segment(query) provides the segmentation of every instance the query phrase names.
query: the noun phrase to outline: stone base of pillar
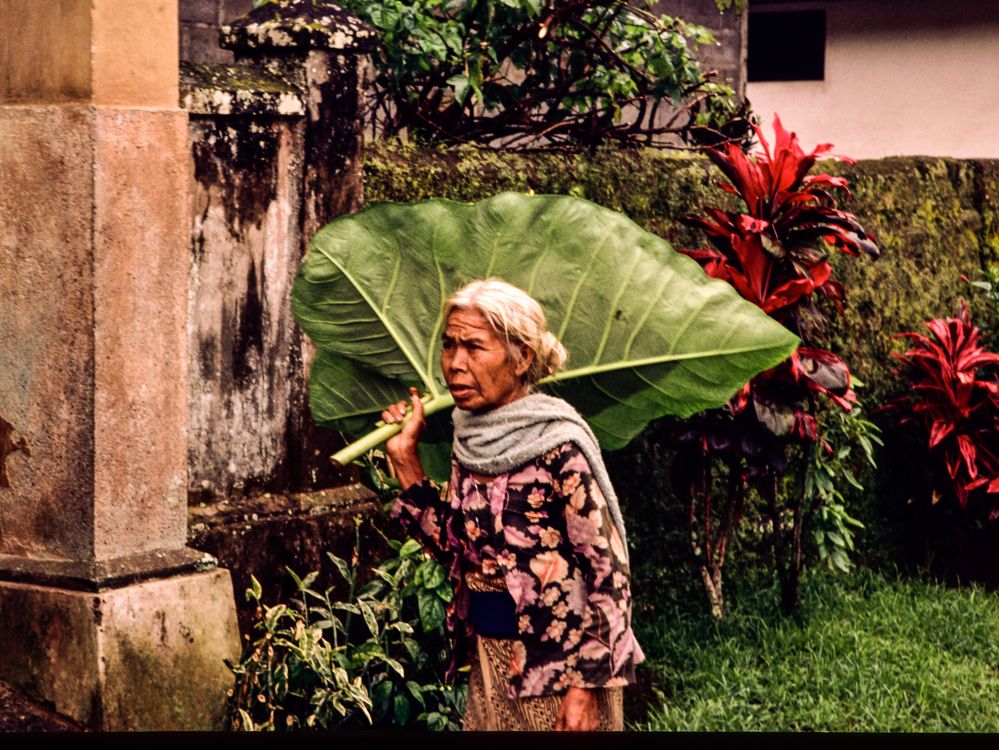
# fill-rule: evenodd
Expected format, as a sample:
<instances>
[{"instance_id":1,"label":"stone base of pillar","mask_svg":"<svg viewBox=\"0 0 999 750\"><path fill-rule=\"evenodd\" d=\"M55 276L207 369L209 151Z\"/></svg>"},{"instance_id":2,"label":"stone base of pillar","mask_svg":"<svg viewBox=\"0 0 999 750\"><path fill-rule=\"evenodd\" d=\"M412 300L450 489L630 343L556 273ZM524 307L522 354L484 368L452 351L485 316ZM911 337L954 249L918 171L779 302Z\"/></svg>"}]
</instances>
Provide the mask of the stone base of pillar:
<instances>
[{"instance_id":1,"label":"stone base of pillar","mask_svg":"<svg viewBox=\"0 0 999 750\"><path fill-rule=\"evenodd\" d=\"M226 692L234 680L223 659L238 660L240 648L230 575L227 570L217 569L134 583L93 593L32 583L0 581L0 680L14 685L32 697L52 705L56 711L98 730L209 730L223 727Z\"/></svg>"}]
</instances>

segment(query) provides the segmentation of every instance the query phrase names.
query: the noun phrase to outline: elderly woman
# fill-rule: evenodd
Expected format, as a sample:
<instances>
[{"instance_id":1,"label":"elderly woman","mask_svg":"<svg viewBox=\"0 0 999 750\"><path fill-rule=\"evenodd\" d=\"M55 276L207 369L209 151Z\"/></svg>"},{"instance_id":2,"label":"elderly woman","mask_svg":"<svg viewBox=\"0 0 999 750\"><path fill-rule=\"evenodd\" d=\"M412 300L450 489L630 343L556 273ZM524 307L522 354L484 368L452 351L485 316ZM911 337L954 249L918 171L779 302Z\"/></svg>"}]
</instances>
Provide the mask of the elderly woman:
<instances>
[{"instance_id":1,"label":"elderly woman","mask_svg":"<svg viewBox=\"0 0 999 750\"><path fill-rule=\"evenodd\" d=\"M381 414L387 423L404 422L402 430L387 443L387 451L403 490L392 512L450 572L456 586L451 624L458 638L456 659L472 661L464 729L595 730L623 729L621 688L634 680L634 666L645 658L632 632L628 555L620 512L593 433L577 412L563 400L532 392L533 384L562 367L566 351L547 328L541 305L521 290L495 278L466 285L446 301L441 368L455 403L452 472L444 500L427 480L416 451L425 424L422 406L414 388L409 401L392 405Z\"/></svg>"}]
</instances>

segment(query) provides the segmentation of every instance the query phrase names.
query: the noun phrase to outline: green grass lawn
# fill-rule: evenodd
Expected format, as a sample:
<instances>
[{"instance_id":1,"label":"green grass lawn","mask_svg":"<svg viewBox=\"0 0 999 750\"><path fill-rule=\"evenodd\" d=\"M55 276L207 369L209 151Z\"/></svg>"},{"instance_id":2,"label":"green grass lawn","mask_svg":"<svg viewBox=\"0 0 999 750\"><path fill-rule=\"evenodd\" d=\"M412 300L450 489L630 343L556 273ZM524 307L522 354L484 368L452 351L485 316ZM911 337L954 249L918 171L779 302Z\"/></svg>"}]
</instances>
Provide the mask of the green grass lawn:
<instances>
[{"instance_id":1,"label":"green grass lawn","mask_svg":"<svg viewBox=\"0 0 999 750\"><path fill-rule=\"evenodd\" d=\"M685 731L999 731L999 596L971 588L956 590L914 581L893 580L871 572L858 572L851 576L820 574L803 583L803 609L797 617L783 617L775 611L776 593L771 590L732 598L728 619L718 625L695 606L655 603L638 593L635 621L648 660L641 668L660 696L649 703L647 716L629 722L630 729Z\"/></svg>"}]
</instances>

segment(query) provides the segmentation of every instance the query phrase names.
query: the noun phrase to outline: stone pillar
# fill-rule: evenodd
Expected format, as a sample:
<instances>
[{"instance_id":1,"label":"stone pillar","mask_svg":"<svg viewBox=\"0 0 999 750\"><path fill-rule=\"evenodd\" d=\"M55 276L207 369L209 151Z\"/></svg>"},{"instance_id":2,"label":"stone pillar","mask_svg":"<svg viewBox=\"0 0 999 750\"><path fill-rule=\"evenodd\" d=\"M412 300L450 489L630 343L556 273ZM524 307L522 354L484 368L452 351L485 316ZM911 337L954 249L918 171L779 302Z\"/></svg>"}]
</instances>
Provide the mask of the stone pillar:
<instances>
[{"instance_id":1,"label":"stone pillar","mask_svg":"<svg viewBox=\"0 0 999 750\"><path fill-rule=\"evenodd\" d=\"M362 104L363 78L368 53L377 46L377 32L337 5L323 0L275 0L258 7L245 16L220 28L221 45L234 51L237 62L251 62L291 82L302 92L305 103L305 118L301 223L302 251L318 230L334 218L357 211L363 204ZM334 431L318 429L312 421L307 404L306 377L294 383L289 436L290 485L299 490L343 485L344 475L329 463L329 457L344 444ZM307 375L311 359L311 344L302 337L300 349L302 361L293 363L293 368Z\"/></svg>"},{"instance_id":2,"label":"stone pillar","mask_svg":"<svg viewBox=\"0 0 999 750\"><path fill-rule=\"evenodd\" d=\"M176 0L0 0L0 299L0 644L0 677L73 718L100 729L206 729L219 726L231 677L222 660L239 654L231 580L211 557L186 547L187 394L188 143L186 113L178 108L178 13Z\"/></svg>"}]
</instances>

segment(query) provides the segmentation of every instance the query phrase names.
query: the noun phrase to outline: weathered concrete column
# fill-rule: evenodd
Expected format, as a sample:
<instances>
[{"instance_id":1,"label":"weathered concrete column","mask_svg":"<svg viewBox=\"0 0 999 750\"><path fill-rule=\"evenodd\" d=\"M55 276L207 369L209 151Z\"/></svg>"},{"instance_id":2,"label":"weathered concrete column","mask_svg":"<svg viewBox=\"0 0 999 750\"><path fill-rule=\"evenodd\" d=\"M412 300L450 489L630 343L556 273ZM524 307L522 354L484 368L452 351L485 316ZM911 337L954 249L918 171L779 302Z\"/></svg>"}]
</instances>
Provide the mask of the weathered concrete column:
<instances>
[{"instance_id":1,"label":"weathered concrete column","mask_svg":"<svg viewBox=\"0 0 999 750\"><path fill-rule=\"evenodd\" d=\"M210 556L186 548L187 392L188 145L186 113L178 109L177 0L0 0L0 459L0 676L63 713L101 729L189 729L218 726L231 678L222 660L239 655L231 581Z\"/></svg>"},{"instance_id":2,"label":"weathered concrete column","mask_svg":"<svg viewBox=\"0 0 999 750\"><path fill-rule=\"evenodd\" d=\"M343 8L325 0L276 0L254 9L249 14L220 29L221 45L234 51L237 61L250 61L291 82L301 91L306 105L303 152L303 182L300 229L304 253L308 242L322 226L337 217L357 211L363 204L362 102L364 73L368 53L378 45L377 33ZM289 445L299 452L289 460L293 471L292 484L299 488L329 487L344 483L341 475L329 462L329 456L342 446L342 439L332 431L317 429L308 414L306 383L304 377L293 386ZM303 341L300 371L308 373L311 350L307 341Z\"/></svg>"}]
</instances>

